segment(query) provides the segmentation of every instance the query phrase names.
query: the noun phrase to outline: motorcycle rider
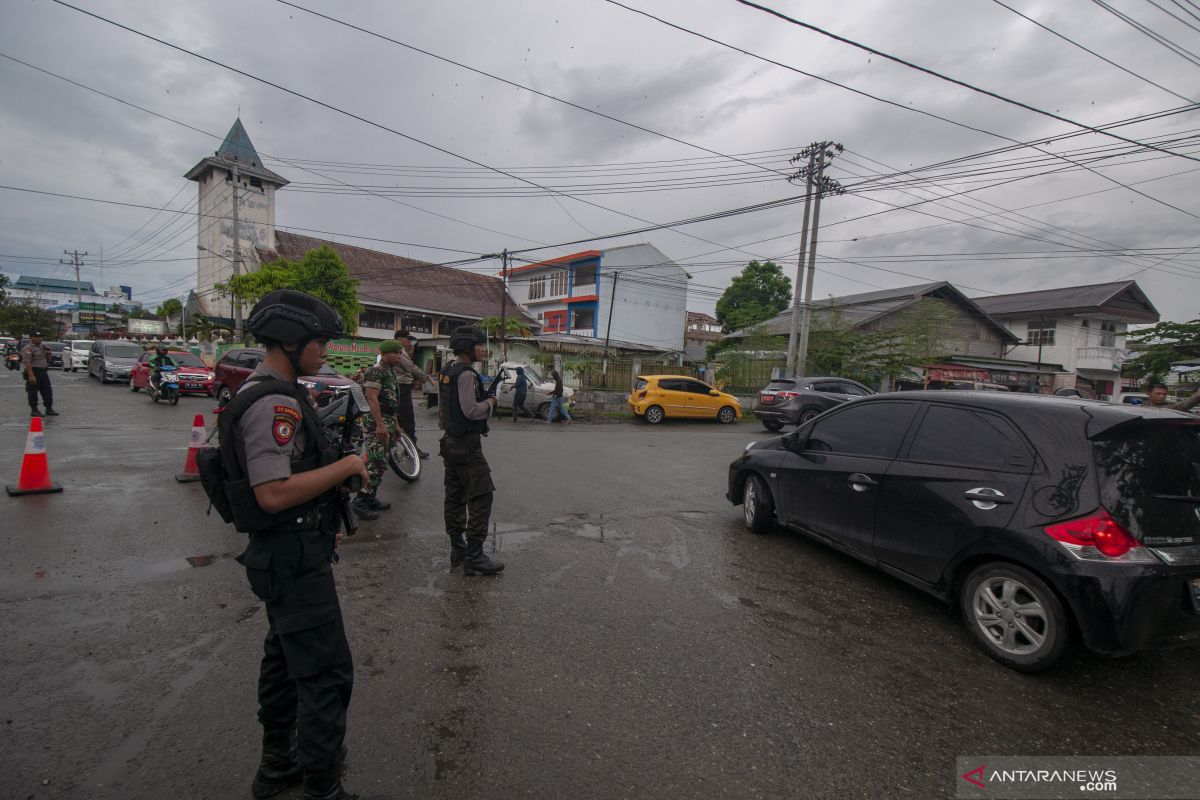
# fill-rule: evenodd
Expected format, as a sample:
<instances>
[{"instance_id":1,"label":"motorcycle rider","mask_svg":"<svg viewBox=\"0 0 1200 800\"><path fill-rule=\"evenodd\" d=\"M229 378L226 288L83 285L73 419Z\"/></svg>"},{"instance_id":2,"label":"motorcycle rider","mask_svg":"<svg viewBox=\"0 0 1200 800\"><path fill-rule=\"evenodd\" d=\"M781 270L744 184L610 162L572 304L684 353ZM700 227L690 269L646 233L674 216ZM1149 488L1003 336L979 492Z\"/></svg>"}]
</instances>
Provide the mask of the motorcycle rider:
<instances>
[{"instance_id":1,"label":"motorcycle rider","mask_svg":"<svg viewBox=\"0 0 1200 800\"><path fill-rule=\"evenodd\" d=\"M158 392L161 385L161 369L165 366L178 366L174 360L168 355L168 347L163 343L159 342L156 346L155 351L155 355L149 360L150 376L150 387L152 392Z\"/></svg>"},{"instance_id":2,"label":"motorcycle rider","mask_svg":"<svg viewBox=\"0 0 1200 800\"><path fill-rule=\"evenodd\" d=\"M296 380L298 376L316 374L325 359L327 341L343 336L341 317L324 301L296 291L278 290L266 294L251 311L246 326L266 349L266 356L222 412L231 441L222 432L222 448L231 447L240 475L224 482L237 529L249 532L249 544L238 560L244 566L253 592L265 602L268 624L258 686L258 717L263 729L262 757L251 788L255 798L269 798L303 779L303 800L339 800L356 796L345 793L341 781L347 711L353 683L353 667L330 561L341 535L338 531L338 489L351 477L368 478L360 456L345 455L325 437L307 391Z\"/></svg>"},{"instance_id":3,"label":"motorcycle rider","mask_svg":"<svg viewBox=\"0 0 1200 800\"><path fill-rule=\"evenodd\" d=\"M473 368L473 363L487 359L486 337L478 327L463 326L453 330L449 344L457 359L440 373L439 423L445 432L440 442L440 453L444 461L444 522L451 544L451 568L462 564L465 575L492 575L502 571L505 565L483 553L495 488L489 466L482 451L481 438L489 430L487 421L497 405L495 396L488 396L480 376Z\"/></svg>"}]
</instances>

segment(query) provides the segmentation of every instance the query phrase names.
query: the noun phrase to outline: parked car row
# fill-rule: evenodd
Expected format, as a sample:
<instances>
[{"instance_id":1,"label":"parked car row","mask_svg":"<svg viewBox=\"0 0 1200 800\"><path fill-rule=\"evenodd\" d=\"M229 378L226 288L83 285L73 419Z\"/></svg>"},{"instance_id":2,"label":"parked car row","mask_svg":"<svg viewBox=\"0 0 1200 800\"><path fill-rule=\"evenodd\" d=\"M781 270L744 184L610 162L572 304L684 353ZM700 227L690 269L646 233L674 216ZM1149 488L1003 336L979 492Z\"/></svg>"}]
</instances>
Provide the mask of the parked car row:
<instances>
[{"instance_id":1,"label":"parked car row","mask_svg":"<svg viewBox=\"0 0 1200 800\"><path fill-rule=\"evenodd\" d=\"M1029 673L1053 667L1076 635L1091 650L1116 656L1156 645L1200 644L1200 419L1185 413L1059 397L1005 393L916 391L873 396L846 403L801 425L793 433L750 445L729 467L727 499L742 507L746 528L764 534L777 522L815 538L959 607L970 635L994 660Z\"/></svg>"}]
</instances>

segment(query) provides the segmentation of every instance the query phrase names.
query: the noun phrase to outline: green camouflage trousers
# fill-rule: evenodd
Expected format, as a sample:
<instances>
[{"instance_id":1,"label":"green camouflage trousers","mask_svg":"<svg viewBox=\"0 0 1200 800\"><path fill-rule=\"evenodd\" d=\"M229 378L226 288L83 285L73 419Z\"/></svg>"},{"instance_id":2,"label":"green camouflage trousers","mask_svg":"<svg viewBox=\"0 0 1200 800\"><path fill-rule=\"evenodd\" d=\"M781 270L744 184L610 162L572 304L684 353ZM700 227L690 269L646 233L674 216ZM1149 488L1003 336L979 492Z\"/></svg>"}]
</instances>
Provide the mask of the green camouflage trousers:
<instances>
[{"instance_id":1,"label":"green camouflage trousers","mask_svg":"<svg viewBox=\"0 0 1200 800\"><path fill-rule=\"evenodd\" d=\"M385 416L386 438L374 436L376 427L373 419L368 416L363 418L363 427L367 468L369 476L368 484L363 490L374 496L384 473L388 468L388 454L398 435L398 427L394 416Z\"/></svg>"}]
</instances>

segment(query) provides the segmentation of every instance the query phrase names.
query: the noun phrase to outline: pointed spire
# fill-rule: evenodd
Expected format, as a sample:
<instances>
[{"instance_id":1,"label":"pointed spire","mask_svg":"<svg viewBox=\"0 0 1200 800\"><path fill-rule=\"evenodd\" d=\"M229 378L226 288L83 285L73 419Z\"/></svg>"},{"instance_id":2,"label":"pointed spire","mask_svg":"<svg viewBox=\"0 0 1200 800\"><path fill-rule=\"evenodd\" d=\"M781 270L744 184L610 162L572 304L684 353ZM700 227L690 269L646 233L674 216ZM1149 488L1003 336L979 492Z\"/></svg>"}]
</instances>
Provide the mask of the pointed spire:
<instances>
[{"instance_id":1,"label":"pointed spire","mask_svg":"<svg viewBox=\"0 0 1200 800\"><path fill-rule=\"evenodd\" d=\"M235 160L241 164L256 167L262 167L261 160L254 147L239 117L235 121L217 152L218 157Z\"/></svg>"}]
</instances>

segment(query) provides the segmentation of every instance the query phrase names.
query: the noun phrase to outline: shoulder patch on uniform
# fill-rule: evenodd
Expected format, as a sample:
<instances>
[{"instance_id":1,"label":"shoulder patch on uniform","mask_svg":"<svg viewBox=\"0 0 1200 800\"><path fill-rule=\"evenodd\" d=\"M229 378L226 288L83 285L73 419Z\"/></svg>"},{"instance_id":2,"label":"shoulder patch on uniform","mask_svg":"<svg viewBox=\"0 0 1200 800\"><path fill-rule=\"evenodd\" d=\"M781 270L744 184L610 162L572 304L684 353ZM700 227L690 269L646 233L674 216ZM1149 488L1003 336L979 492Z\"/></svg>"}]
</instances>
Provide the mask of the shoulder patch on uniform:
<instances>
[{"instance_id":1,"label":"shoulder patch on uniform","mask_svg":"<svg viewBox=\"0 0 1200 800\"><path fill-rule=\"evenodd\" d=\"M301 418L301 414L299 410L286 405L274 405L274 412L277 416L281 415L290 416L293 420L298 422Z\"/></svg>"},{"instance_id":2,"label":"shoulder patch on uniform","mask_svg":"<svg viewBox=\"0 0 1200 800\"><path fill-rule=\"evenodd\" d=\"M272 433L277 445L282 446L289 444L294 436L296 429L296 420L288 414L276 414L272 424ZM288 411L295 411L289 408Z\"/></svg>"}]
</instances>

